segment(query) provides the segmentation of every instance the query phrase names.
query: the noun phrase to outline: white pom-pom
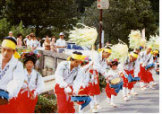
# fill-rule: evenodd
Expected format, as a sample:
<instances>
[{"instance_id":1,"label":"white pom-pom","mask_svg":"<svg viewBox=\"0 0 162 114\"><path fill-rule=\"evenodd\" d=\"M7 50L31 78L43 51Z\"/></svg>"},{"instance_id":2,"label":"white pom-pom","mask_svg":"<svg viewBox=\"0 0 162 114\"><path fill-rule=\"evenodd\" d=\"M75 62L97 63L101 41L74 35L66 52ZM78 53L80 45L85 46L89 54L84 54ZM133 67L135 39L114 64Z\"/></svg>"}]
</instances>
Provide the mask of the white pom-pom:
<instances>
[{"instance_id":1,"label":"white pom-pom","mask_svg":"<svg viewBox=\"0 0 162 114\"><path fill-rule=\"evenodd\" d=\"M84 24L80 24L80 23L77 25L81 25L84 27L82 28L78 28L74 27L74 30L72 30L68 33L70 33L69 38L70 38L69 41L73 42L80 46L90 46L94 45L95 42L97 38L98 33L97 32L96 28L92 27L85 26Z\"/></svg>"}]
</instances>

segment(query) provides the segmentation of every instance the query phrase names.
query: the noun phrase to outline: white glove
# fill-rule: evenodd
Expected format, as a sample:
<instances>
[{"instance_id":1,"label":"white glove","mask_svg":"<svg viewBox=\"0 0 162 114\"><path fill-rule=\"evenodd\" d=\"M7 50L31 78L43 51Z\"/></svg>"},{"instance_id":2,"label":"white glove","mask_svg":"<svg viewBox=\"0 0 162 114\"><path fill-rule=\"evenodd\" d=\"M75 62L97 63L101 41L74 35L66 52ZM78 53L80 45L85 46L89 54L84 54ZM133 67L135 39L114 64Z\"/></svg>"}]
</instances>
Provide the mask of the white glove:
<instances>
[{"instance_id":1,"label":"white glove","mask_svg":"<svg viewBox=\"0 0 162 114\"><path fill-rule=\"evenodd\" d=\"M67 87L64 89L65 93L71 93L72 91L70 87Z\"/></svg>"}]
</instances>

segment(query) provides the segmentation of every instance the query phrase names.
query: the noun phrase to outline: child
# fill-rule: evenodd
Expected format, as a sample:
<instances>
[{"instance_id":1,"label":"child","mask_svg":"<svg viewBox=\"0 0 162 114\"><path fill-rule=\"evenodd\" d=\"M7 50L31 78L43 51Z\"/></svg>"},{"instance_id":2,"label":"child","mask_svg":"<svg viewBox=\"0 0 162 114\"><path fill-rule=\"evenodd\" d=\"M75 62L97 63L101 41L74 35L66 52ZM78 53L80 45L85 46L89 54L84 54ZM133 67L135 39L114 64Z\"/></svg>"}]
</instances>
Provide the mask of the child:
<instances>
[{"instance_id":1,"label":"child","mask_svg":"<svg viewBox=\"0 0 162 114\"><path fill-rule=\"evenodd\" d=\"M114 105L114 97L117 96L117 95L120 90L121 88L122 90L123 82L123 81L120 75L121 75L122 71L121 73L117 67L118 67L118 60L114 59L111 63L110 65L111 69L108 71L108 75L104 78L106 78L107 85L105 90L107 95L110 99L110 105L114 106L112 107L117 107L115 103ZM116 83L112 82L115 80L118 82Z\"/></svg>"},{"instance_id":2,"label":"child","mask_svg":"<svg viewBox=\"0 0 162 114\"><path fill-rule=\"evenodd\" d=\"M37 59L37 55L31 52L32 53L27 53L24 55L24 59L23 62L25 67L24 71L25 75L25 78L23 86L20 91L18 97L19 100L18 101L20 102L18 107L19 107L20 112L23 113L34 113L35 109L35 105L36 105L38 99L38 95L44 90L44 82L42 77L41 74L34 69L35 64Z\"/></svg>"}]
</instances>

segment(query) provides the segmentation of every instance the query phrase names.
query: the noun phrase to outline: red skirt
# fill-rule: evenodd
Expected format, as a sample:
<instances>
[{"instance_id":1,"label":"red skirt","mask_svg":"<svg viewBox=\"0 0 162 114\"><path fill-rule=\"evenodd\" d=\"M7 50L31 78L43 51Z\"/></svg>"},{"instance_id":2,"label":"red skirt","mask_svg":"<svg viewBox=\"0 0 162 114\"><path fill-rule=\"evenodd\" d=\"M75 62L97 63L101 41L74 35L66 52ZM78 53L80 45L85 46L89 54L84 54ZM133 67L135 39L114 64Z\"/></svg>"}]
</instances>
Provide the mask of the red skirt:
<instances>
[{"instance_id":1,"label":"red skirt","mask_svg":"<svg viewBox=\"0 0 162 114\"><path fill-rule=\"evenodd\" d=\"M141 79L142 82L147 83L151 83L149 82L153 81L152 73L148 70L145 70L145 67L142 67L142 65L140 65L140 70L139 74L138 74Z\"/></svg>"},{"instance_id":2,"label":"red skirt","mask_svg":"<svg viewBox=\"0 0 162 114\"><path fill-rule=\"evenodd\" d=\"M128 82L128 89L132 89L136 83L137 82ZM132 76L133 78L134 76L134 70L129 70L131 71L126 70L125 71L128 75L131 74Z\"/></svg>"},{"instance_id":3,"label":"red skirt","mask_svg":"<svg viewBox=\"0 0 162 114\"><path fill-rule=\"evenodd\" d=\"M90 72L93 76L94 72L97 76L97 84L93 83L95 82L92 83L90 82L87 88L88 88L89 94L90 96L99 95L100 93L99 79L99 75L97 71L95 70L90 70Z\"/></svg>"},{"instance_id":4,"label":"red skirt","mask_svg":"<svg viewBox=\"0 0 162 114\"><path fill-rule=\"evenodd\" d=\"M67 96L65 92L64 93L64 88L60 88L58 83L57 85L56 83L55 88L55 92L57 99L57 112L60 113L74 113L75 111L74 107L74 103L72 101L71 103L71 98L70 95L68 99L67 100Z\"/></svg>"},{"instance_id":5,"label":"red skirt","mask_svg":"<svg viewBox=\"0 0 162 114\"><path fill-rule=\"evenodd\" d=\"M117 96L117 92L116 94L115 89L110 87L109 83L107 83L105 90L106 94L108 98L111 98L111 95L113 95Z\"/></svg>"},{"instance_id":6,"label":"red skirt","mask_svg":"<svg viewBox=\"0 0 162 114\"><path fill-rule=\"evenodd\" d=\"M8 104L4 105L0 105L0 113L17 113L18 112L17 108L18 110L17 106L18 107L16 98L12 98L9 102ZM20 109L19 108L19 110L20 110Z\"/></svg>"},{"instance_id":7,"label":"red skirt","mask_svg":"<svg viewBox=\"0 0 162 114\"><path fill-rule=\"evenodd\" d=\"M19 111L19 113L34 113L36 104L37 104L38 98L38 96L37 96L33 99L32 100L30 95L27 95L30 93L27 91L25 91L22 93L23 90L21 90L18 95L18 98L17 99L20 107L18 108L22 110ZM35 90L32 90L31 93L34 94Z\"/></svg>"},{"instance_id":8,"label":"red skirt","mask_svg":"<svg viewBox=\"0 0 162 114\"><path fill-rule=\"evenodd\" d=\"M0 105L0 112L3 113L34 113L36 104L38 99L37 95L36 98L32 100L28 97L28 92L25 92L21 94L21 91L23 90L21 90L16 98L12 98L9 102L9 104L5 105ZM31 92L34 93L34 90Z\"/></svg>"}]
</instances>

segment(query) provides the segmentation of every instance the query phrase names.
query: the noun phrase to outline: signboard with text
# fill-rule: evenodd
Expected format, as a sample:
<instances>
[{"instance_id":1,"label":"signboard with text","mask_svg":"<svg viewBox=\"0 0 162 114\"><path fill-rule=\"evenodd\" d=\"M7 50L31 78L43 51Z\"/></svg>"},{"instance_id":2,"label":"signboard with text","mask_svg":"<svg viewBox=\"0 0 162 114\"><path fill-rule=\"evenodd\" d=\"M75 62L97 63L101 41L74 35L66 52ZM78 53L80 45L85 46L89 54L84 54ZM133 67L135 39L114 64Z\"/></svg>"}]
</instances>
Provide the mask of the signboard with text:
<instances>
[{"instance_id":1,"label":"signboard with text","mask_svg":"<svg viewBox=\"0 0 162 114\"><path fill-rule=\"evenodd\" d=\"M97 8L100 9L108 9L109 7L109 0L97 0Z\"/></svg>"}]
</instances>

